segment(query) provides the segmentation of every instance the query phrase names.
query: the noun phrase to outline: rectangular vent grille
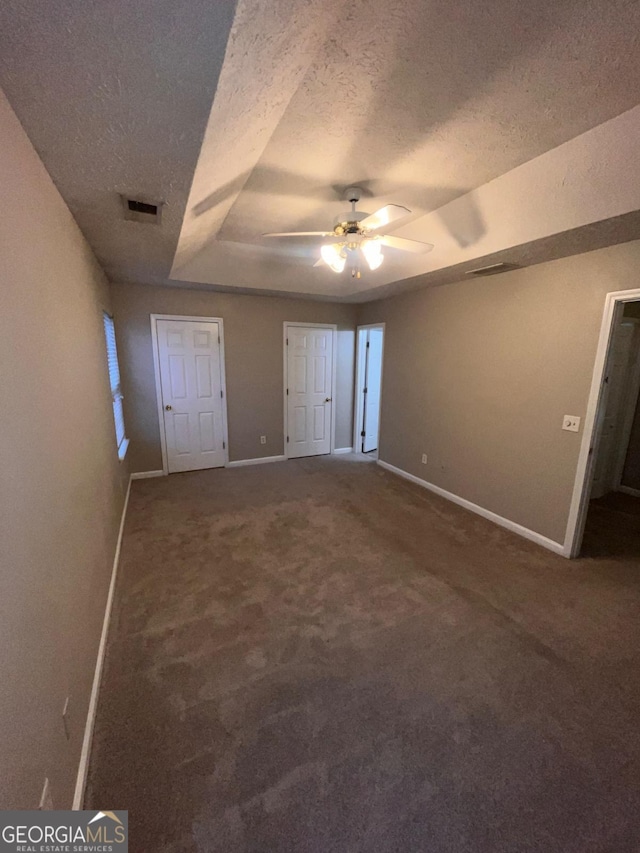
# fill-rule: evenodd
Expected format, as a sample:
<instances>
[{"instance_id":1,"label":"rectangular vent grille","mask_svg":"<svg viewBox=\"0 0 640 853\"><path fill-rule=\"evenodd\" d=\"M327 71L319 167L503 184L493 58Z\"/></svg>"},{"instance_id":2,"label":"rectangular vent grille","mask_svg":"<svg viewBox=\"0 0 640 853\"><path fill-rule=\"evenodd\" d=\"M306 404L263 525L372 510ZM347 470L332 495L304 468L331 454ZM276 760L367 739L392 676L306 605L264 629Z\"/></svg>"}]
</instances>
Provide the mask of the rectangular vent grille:
<instances>
[{"instance_id":1,"label":"rectangular vent grille","mask_svg":"<svg viewBox=\"0 0 640 853\"><path fill-rule=\"evenodd\" d=\"M121 196L124 210L124 217L126 220L152 224L159 224L161 217L162 203L147 199L135 198L129 198L125 196Z\"/></svg>"},{"instance_id":2,"label":"rectangular vent grille","mask_svg":"<svg viewBox=\"0 0 640 853\"><path fill-rule=\"evenodd\" d=\"M138 213L149 214L156 217L158 209L157 205L135 200L129 199L127 201L129 211L130 210Z\"/></svg>"},{"instance_id":3,"label":"rectangular vent grille","mask_svg":"<svg viewBox=\"0 0 640 853\"><path fill-rule=\"evenodd\" d=\"M523 268L519 265L514 263L497 263L488 266L466 271L466 275L479 276L487 276Z\"/></svg>"}]
</instances>

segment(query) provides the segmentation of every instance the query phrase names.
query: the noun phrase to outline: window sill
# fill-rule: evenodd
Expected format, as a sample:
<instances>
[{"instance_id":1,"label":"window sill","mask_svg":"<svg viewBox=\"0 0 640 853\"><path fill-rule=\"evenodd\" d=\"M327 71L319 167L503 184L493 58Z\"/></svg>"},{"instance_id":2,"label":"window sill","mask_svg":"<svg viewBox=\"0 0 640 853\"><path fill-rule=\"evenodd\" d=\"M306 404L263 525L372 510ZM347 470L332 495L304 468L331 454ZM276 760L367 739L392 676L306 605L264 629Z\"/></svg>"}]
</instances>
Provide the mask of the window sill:
<instances>
[{"instance_id":1,"label":"window sill","mask_svg":"<svg viewBox=\"0 0 640 853\"><path fill-rule=\"evenodd\" d=\"M128 438L125 438L118 449L118 455L120 462L124 461L130 443Z\"/></svg>"}]
</instances>

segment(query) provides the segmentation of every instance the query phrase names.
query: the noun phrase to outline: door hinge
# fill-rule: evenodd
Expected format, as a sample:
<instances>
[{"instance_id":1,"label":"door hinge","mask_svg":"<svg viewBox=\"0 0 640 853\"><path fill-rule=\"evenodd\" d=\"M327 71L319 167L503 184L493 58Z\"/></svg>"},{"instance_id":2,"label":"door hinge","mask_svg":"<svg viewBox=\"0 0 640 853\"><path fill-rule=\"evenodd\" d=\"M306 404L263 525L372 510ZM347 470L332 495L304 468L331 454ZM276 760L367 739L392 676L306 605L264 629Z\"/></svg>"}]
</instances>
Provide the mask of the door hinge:
<instances>
[{"instance_id":1,"label":"door hinge","mask_svg":"<svg viewBox=\"0 0 640 853\"><path fill-rule=\"evenodd\" d=\"M223 441L223 449L226 449L226 442Z\"/></svg>"},{"instance_id":2,"label":"door hinge","mask_svg":"<svg viewBox=\"0 0 640 853\"><path fill-rule=\"evenodd\" d=\"M365 386L365 388L363 388L363 392L365 395L368 391L368 390Z\"/></svg>"},{"instance_id":3,"label":"door hinge","mask_svg":"<svg viewBox=\"0 0 640 853\"><path fill-rule=\"evenodd\" d=\"M366 435L365 431L363 431L365 430L361 431L360 436L364 438Z\"/></svg>"},{"instance_id":4,"label":"door hinge","mask_svg":"<svg viewBox=\"0 0 640 853\"><path fill-rule=\"evenodd\" d=\"M286 439L287 443L289 443L289 437L288 435Z\"/></svg>"},{"instance_id":5,"label":"door hinge","mask_svg":"<svg viewBox=\"0 0 640 853\"><path fill-rule=\"evenodd\" d=\"M288 346L289 344L289 340L287 336L286 341L286 345Z\"/></svg>"},{"instance_id":6,"label":"door hinge","mask_svg":"<svg viewBox=\"0 0 640 853\"><path fill-rule=\"evenodd\" d=\"M222 398L224 398L224 393L222 389L220 392L221 399Z\"/></svg>"},{"instance_id":7,"label":"door hinge","mask_svg":"<svg viewBox=\"0 0 640 853\"><path fill-rule=\"evenodd\" d=\"M287 387L286 392L287 397L289 394L289 390Z\"/></svg>"},{"instance_id":8,"label":"door hinge","mask_svg":"<svg viewBox=\"0 0 640 853\"><path fill-rule=\"evenodd\" d=\"M370 343L371 342L367 341L366 346L367 350L370 347Z\"/></svg>"},{"instance_id":9,"label":"door hinge","mask_svg":"<svg viewBox=\"0 0 640 853\"><path fill-rule=\"evenodd\" d=\"M218 344L222 343L221 342L221 339L219 335L218 336Z\"/></svg>"}]
</instances>

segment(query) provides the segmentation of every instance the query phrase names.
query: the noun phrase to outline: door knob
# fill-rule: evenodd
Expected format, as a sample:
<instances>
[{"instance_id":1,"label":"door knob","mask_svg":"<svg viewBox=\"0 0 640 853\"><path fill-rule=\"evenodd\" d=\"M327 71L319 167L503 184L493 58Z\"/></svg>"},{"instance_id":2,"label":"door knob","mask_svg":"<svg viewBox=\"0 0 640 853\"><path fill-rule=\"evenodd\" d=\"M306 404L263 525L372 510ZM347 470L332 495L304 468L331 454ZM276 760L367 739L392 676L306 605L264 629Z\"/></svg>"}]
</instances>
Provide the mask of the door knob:
<instances>
[{"instance_id":1,"label":"door knob","mask_svg":"<svg viewBox=\"0 0 640 853\"><path fill-rule=\"evenodd\" d=\"M325 397L325 402L331 402L332 400L332 398L331 397L327 397L326 399Z\"/></svg>"},{"instance_id":2,"label":"door knob","mask_svg":"<svg viewBox=\"0 0 640 853\"><path fill-rule=\"evenodd\" d=\"M165 406L165 410L167 411L171 411L172 410L172 406L169 404Z\"/></svg>"}]
</instances>

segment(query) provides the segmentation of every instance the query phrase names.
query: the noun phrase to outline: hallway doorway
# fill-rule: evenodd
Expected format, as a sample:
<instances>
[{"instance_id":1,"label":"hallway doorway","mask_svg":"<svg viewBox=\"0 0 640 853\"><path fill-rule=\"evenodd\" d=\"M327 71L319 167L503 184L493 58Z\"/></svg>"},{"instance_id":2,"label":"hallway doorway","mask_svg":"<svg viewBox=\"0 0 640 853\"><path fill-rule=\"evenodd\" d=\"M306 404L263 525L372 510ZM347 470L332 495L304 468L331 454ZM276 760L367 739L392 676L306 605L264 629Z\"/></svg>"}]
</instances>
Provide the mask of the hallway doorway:
<instances>
[{"instance_id":1,"label":"hallway doorway","mask_svg":"<svg viewBox=\"0 0 640 853\"><path fill-rule=\"evenodd\" d=\"M585 485L584 536L581 543L576 545L576 552L583 556L635 555L640 553L640 300L620 302L613 314L591 444L589 472Z\"/></svg>"},{"instance_id":2,"label":"hallway doorway","mask_svg":"<svg viewBox=\"0 0 640 853\"><path fill-rule=\"evenodd\" d=\"M354 452L369 455L377 458L379 444L384 342L384 323L357 327L356 377L356 394L354 420L354 437L353 444Z\"/></svg>"}]
</instances>

